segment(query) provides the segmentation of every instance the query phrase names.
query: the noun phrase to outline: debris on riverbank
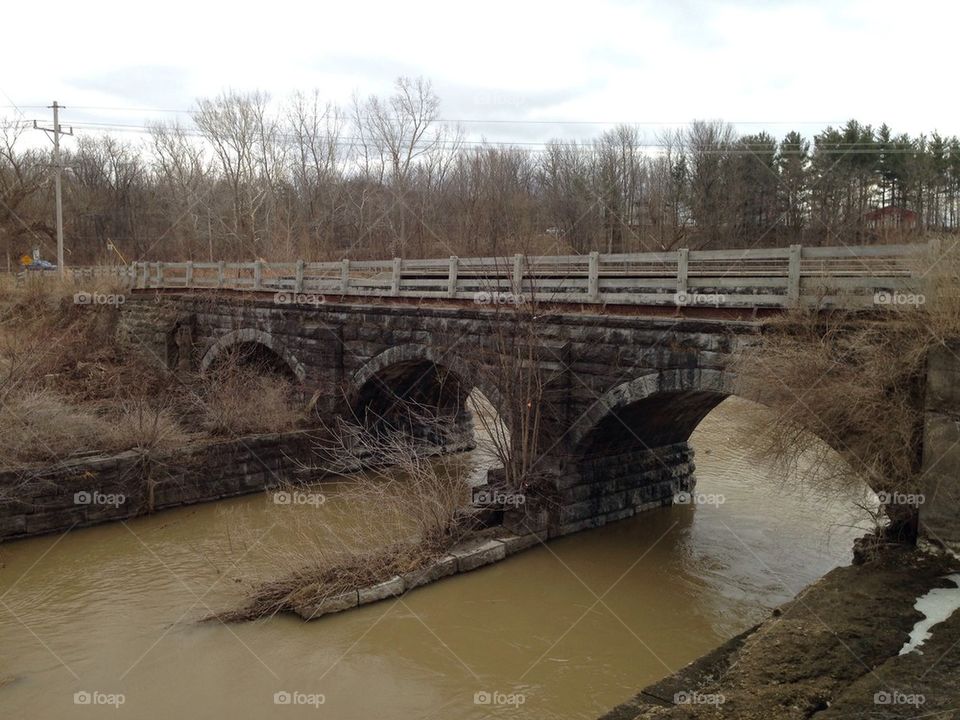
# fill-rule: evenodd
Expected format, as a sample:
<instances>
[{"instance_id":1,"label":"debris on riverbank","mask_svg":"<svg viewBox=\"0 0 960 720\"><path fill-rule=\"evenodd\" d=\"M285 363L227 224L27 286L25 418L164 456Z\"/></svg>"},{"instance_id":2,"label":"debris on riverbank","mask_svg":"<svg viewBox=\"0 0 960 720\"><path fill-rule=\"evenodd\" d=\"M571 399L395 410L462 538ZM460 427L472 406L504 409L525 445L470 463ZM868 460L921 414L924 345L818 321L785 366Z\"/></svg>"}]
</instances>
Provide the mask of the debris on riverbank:
<instances>
[{"instance_id":1,"label":"debris on riverbank","mask_svg":"<svg viewBox=\"0 0 960 720\"><path fill-rule=\"evenodd\" d=\"M828 719L913 717L933 711L960 710L960 693L955 682L960 663L960 650L948 651L960 638L960 613L933 627L923 653L898 654L922 614L915 609L916 599L933 589L953 584L943 577L960 567L953 557L902 547L887 550L872 562L835 569L774 612L771 618L691 665L653 685L604 716L602 720L686 719L791 720L810 717Z\"/></svg>"}]
</instances>

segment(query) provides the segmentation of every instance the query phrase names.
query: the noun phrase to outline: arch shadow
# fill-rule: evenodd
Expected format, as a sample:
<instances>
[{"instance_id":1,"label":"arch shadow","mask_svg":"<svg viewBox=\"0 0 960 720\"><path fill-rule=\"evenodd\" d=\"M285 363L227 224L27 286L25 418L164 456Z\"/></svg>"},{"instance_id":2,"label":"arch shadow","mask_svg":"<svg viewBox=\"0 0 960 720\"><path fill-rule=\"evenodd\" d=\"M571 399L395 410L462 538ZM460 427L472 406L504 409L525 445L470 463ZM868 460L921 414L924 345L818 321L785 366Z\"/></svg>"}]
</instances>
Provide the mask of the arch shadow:
<instances>
[{"instance_id":1,"label":"arch shadow","mask_svg":"<svg viewBox=\"0 0 960 720\"><path fill-rule=\"evenodd\" d=\"M410 343L391 347L375 356L354 372L350 379L349 398L353 407L363 388L372 382L383 381L384 377L397 377L398 371L407 370L418 365L422 367L429 363L437 367L447 369L464 387L477 388L499 412L503 406L502 395L498 387L476 376L476 372L458 357L448 353L438 352L425 345ZM385 390L390 386L380 386Z\"/></svg>"},{"instance_id":2,"label":"arch shadow","mask_svg":"<svg viewBox=\"0 0 960 720\"><path fill-rule=\"evenodd\" d=\"M261 330L250 328L245 328L229 332L217 339L204 354L200 363L200 372L206 372L210 366L231 349L246 345L251 345L263 348L280 360L298 382L304 382L306 377L306 368L286 347L269 333Z\"/></svg>"},{"instance_id":3,"label":"arch shadow","mask_svg":"<svg viewBox=\"0 0 960 720\"><path fill-rule=\"evenodd\" d=\"M654 372L623 382L604 393L568 430L567 439L577 456L601 455L633 449L645 449L685 442L700 422L728 396L738 395L734 373L705 369L669 369Z\"/></svg>"},{"instance_id":4,"label":"arch shadow","mask_svg":"<svg viewBox=\"0 0 960 720\"><path fill-rule=\"evenodd\" d=\"M503 396L498 388L487 381L459 357L449 353L440 352L422 344L409 343L391 347L370 359L350 376L347 391L346 404L356 420L373 429L384 427L395 429L401 428L430 444L447 448L468 449L476 446L473 428L473 416L466 399L475 388L482 394L497 412L501 412Z\"/></svg>"}]
</instances>

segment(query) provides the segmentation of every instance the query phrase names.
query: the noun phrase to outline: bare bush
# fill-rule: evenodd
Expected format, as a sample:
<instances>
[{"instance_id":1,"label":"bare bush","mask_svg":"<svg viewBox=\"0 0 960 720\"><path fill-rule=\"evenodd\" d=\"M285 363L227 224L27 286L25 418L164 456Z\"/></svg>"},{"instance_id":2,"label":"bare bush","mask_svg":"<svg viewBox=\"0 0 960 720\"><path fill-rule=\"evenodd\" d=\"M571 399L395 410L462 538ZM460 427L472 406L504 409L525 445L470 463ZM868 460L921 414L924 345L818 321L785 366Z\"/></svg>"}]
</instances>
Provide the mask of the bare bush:
<instances>
[{"instance_id":1,"label":"bare bush","mask_svg":"<svg viewBox=\"0 0 960 720\"><path fill-rule=\"evenodd\" d=\"M934 294L924 306L892 307L851 316L851 312L798 311L765 322L757 342L746 348L736 364L742 393L776 409L776 421L765 432L764 454L794 470L807 468L799 477L820 483L856 485L867 483L875 492L921 494L924 373L929 352L960 336L956 264L941 260L933 271L940 281L930 283ZM912 542L917 533L917 507L895 503L887 507L888 536ZM844 462L837 463L830 448L837 451Z\"/></svg>"},{"instance_id":2,"label":"bare bush","mask_svg":"<svg viewBox=\"0 0 960 720\"><path fill-rule=\"evenodd\" d=\"M183 428L174 411L168 407L152 407L142 400L125 403L114 425L112 436L115 446L124 449L133 449L141 452L170 451L181 447L192 439L193 435Z\"/></svg>"},{"instance_id":3,"label":"bare bush","mask_svg":"<svg viewBox=\"0 0 960 720\"><path fill-rule=\"evenodd\" d=\"M299 512L287 505L275 506L274 512L282 513L285 526L294 528L297 541L289 542L271 555L271 565L284 571L278 578L255 586L244 608L218 615L221 620L246 620L270 615L391 579L424 568L474 531L466 464L461 458L424 452L424 445L405 432L370 433L364 427L340 421L317 447L325 471L340 479L331 501L315 512ZM298 485L282 489L289 494L314 492L319 489ZM418 422L431 422L430 418L418 418Z\"/></svg>"},{"instance_id":4,"label":"bare bush","mask_svg":"<svg viewBox=\"0 0 960 720\"><path fill-rule=\"evenodd\" d=\"M238 435L269 432L279 432L294 428L304 415L296 405L291 383L282 376L255 364L247 364L241 353L232 353L210 370L201 388L201 395L197 398L203 418L202 423L205 429L216 435Z\"/></svg>"}]
</instances>

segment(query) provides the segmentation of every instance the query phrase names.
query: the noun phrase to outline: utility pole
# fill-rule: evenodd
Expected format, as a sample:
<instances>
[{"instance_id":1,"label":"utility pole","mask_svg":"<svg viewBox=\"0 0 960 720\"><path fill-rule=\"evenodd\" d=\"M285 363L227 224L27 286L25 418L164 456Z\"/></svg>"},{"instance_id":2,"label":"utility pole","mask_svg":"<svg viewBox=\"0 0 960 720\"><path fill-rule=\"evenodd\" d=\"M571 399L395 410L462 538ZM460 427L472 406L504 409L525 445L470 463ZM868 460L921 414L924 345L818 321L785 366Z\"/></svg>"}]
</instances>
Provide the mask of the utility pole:
<instances>
[{"instance_id":1,"label":"utility pole","mask_svg":"<svg viewBox=\"0 0 960 720\"><path fill-rule=\"evenodd\" d=\"M64 108L54 100L52 106L47 106L53 110L53 128L40 127L34 120L34 128L42 130L52 136L54 147L55 185L56 219L57 247L57 266L59 275L62 280L65 276L64 257L64 245L62 207L62 197L61 178L63 167L61 158L59 138L61 134L73 136L73 127L66 131L61 130L59 119L59 110Z\"/></svg>"}]
</instances>

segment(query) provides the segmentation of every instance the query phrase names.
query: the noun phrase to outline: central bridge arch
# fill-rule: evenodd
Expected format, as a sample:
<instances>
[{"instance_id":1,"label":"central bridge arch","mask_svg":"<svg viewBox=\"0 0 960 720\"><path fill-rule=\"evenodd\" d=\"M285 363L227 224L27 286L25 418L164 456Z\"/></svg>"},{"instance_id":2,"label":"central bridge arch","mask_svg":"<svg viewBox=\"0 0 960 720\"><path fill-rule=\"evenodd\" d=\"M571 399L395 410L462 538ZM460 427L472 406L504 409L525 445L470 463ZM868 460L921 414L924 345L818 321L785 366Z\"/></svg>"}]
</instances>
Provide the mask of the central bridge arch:
<instances>
[{"instance_id":1,"label":"central bridge arch","mask_svg":"<svg viewBox=\"0 0 960 720\"><path fill-rule=\"evenodd\" d=\"M497 387L483 379L481 373L450 352L439 351L422 344L409 343L391 347L376 355L355 371L350 378L347 401L354 419L373 430L386 429L407 431L415 438L448 451L470 449L475 446L472 415L467 401L472 390L477 389L497 411L501 406L501 392Z\"/></svg>"}]
</instances>

